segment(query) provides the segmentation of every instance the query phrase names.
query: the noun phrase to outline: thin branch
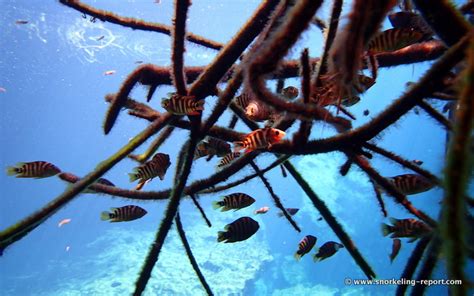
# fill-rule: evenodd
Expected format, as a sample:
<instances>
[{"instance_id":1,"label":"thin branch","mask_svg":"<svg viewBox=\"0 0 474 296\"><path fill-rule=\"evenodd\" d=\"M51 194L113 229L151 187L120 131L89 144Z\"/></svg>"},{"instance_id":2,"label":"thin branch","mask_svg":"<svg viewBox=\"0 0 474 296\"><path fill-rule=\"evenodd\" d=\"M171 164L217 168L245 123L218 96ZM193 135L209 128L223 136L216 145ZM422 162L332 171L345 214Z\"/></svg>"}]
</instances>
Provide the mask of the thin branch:
<instances>
[{"instance_id":1,"label":"thin branch","mask_svg":"<svg viewBox=\"0 0 474 296\"><path fill-rule=\"evenodd\" d=\"M173 78L174 84L179 95L187 95L186 85L186 81L183 70L183 54L185 49L184 46L184 38L186 35L186 22L188 9L191 4L191 0L175 0L175 15L173 21L174 24L172 32L172 40L173 48L172 54L173 70Z\"/></svg>"}]
</instances>

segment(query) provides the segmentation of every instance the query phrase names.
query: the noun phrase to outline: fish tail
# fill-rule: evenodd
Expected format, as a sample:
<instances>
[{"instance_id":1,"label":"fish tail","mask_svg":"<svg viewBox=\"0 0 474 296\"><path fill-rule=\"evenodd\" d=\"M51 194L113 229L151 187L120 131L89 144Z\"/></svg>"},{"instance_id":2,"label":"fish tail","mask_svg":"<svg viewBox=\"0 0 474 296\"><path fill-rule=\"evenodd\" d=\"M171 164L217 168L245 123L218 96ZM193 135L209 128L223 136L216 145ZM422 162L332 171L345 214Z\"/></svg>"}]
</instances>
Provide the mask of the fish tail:
<instances>
[{"instance_id":1,"label":"fish tail","mask_svg":"<svg viewBox=\"0 0 474 296\"><path fill-rule=\"evenodd\" d=\"M109 212L105 211L104 210L101 214L100 219L103 221L109 220L110 219L110 215Z\"/></svg>"},{"instance_id":2,"label":"fish tail","mask_svg":"<svg viewBox=\"0 0 474 296\"><path fill-rule=\"evenodd\" d=\"M221 206L219 201L214 201L213 203L212 201L212 205L213 209L219 209Z\"/></svg>"},{"instance_id":3,"label":"fish tail","mask_svg":"<svg viewBox=\"0 0 474 296\"><path fill-rule=\"evenodd\" d=\"M135 188L135 190L139 191L140 190L142 189L147 182L145 181L141 181L143 182L139 182Z\"/></svg>"},{"instance_id":4,"label":"fish tail","mask_svg":"<svg viewBox=\"0 0 474 296\"><path fill-rule=\"evenodd\" d=\"M205 100L200 100L196 102L196 106L195 109L200 111L204 110L204 108Z\"/></svg>"},{"instance_id":5,"label":"fish tail","mask_svg":"<svg viewBox=\"0 0 474 296\"><path fill-rule=\"evenodd\" d=\"M383 235L383 236L387 236L389 234L393 232L391 226L384 223L382 223L381 227Z\"/></svg>"},{"instance_id":6,"label":"fish tail","mask_svg":"<svg viewBox=\"0 0 474 296\"><path fill-rule=\"evenodd\" d=\"M313 261L316 262L318 262L322 260L322 258L317 256L317 252L313 257Z\"/></svg>"},{"instance_id":7,"label":"fish tail","mask_svg":"<svg viewBox=\"0 0 474 296\"><path fill-rule=\"evenodd\" d=\"M134 173L130 173L128 174L129 176L130 182L133 182L139 179L138 174Z\"/></svg>"},{"instance_id":8,"label":"fish tail","mask_svg":"<svg viewBox=\"0 0 474 296\"><path fill-rule=\"evenodd\" d=\"M220 242L221 242L227 239L226 234L226 232L220 231L219 230L218 235L217 241Z\"/></svg>"},{"instance_id":9,"label":"fish tail","mask_svg":"<svg viewBox=\"0 0 474 296\"><path fill-rule=\"evenodd\" d=\"M244 149L245 148L244 143L243 141L235 141L237 142L233 142L234 146L234 152L238 152Z\"/></svg>"},{"instance_id":10,"label":"fish tail","mask_svg":"<svg viewBox=\"0 0 474 296\"><path fill-rule=\"evenodd\" d=\"M302 256L301 254L298 254L298 252L295 252L294 257L297 261L301 261L300 260Z\"/></svg>"},{"instance_id":11,"label":"fish tail","mask_svg":"<svg viewBox=\"0 0 474 296\"><path fill-rule=\"evenodd\" d=\"M20 170L16 167L11 166L7 167L7 175L9 176L13 176L17 174L18 174L18 170Z\"/></svg>"}]
</instances>

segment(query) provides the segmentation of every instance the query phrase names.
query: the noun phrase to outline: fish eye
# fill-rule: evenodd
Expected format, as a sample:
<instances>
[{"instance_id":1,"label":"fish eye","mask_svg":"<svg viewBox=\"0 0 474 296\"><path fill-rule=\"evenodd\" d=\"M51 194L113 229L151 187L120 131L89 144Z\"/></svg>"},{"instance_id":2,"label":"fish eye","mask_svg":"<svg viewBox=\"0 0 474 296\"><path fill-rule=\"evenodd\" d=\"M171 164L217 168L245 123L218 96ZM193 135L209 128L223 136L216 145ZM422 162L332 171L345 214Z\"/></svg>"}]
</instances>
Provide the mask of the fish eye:
<instances>
[{"instance_id":1,"label":"fish eye","mask_svg":"<svg viewBox=\"0 0 474 296\"><path fill-rule=\"evenodd\" d=\"M279 131L275 131L275 134L278 135L279 135Z\"/></svg>"}]
</instances>

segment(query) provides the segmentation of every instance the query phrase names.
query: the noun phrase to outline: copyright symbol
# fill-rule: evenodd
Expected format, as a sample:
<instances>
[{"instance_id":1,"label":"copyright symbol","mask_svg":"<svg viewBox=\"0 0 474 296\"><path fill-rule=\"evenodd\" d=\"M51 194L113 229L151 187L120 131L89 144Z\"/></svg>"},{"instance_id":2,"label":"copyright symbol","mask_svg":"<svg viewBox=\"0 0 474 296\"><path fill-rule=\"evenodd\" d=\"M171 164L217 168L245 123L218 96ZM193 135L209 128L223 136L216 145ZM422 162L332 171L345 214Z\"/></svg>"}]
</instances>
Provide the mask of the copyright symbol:
<instances>
[{"instance_id":1,"label":"copyright symbol","mask_svg":"<svg viewBox=\"0 0 474 296\"><path fill-rule=\"evenodd\" d=\"M351 285L352 284L352 280L349 278L345 278L344 283L346 285Z\"/></svg>"}]
</instances>

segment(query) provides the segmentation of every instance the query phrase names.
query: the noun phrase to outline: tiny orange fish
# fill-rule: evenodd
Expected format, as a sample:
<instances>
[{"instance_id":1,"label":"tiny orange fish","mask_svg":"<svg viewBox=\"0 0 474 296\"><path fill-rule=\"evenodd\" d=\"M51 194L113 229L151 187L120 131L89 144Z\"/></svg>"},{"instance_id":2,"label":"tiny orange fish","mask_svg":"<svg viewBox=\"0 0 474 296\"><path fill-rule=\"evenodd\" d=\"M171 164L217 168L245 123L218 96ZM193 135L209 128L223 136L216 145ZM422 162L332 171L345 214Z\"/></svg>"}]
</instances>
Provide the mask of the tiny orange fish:
<instances>
[{"instance_id":1,"label":"tiny orange fish","mask_svg":"<svg viewBox=\"0 0 474 296\"><path fill-rule=\"evenodd\" d=\"M58 227L62 227L62 226L71 222L71 219L69 218L67 218L62 220L58 223Z\"/></svg>"},{"instance_id":2,"label":"tiny orange fish","mask_svg":"<svg viewBox=\"0 0 474 296\"><path fill-rule=\"evenodd\" d=\"M256 214L263 214L268 212L270 208L267 206L263 206L265 207L262 207L254 212Z\"/></svg>"},{"instance_id":3,"label":"tiny orange fish","mask_svg":"<svg viewBox=\"0 0 474 296\"><path fill-rule=\"evenodd\" d=\"M117 72L114 70L107 70L109 71L105 71L104 74L105 76L109 76L114 74Z\"/></svg>"},{"instance_id":4,"label":"tiny orange fish","mask_svg":"<svg viewBox=\"0 0 474 296\"><path fill-rule=\"evenodd\" d=\"M258 129L246 135L243 141L238 141L234 142L234 151L237 152L243 149L246 149L246 153L250 152L257 149L267 148L271 148L272 145L282 140L286 133L281 130L273 128L261 128L263 129Z\"/></svg>"}]
</instances>

